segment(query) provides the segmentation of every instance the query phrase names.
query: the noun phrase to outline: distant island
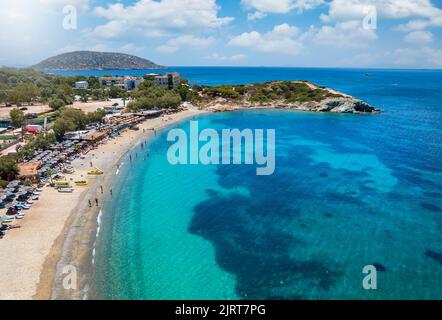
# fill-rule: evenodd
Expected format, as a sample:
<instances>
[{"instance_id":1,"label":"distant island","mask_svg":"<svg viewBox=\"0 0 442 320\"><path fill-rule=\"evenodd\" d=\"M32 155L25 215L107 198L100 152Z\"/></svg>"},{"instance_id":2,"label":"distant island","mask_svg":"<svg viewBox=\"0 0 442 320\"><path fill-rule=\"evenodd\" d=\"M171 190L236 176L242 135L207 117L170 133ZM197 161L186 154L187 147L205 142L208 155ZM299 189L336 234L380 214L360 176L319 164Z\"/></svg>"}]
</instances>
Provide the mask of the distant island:
<instances>
[{"instance_id":1,"label":"distant island","mask_svg":"<svg viewBox=\"0 0 442 320\"><path fill-rule=\"evenodd\" d=\"M80 51L76 51L55 56L47 59L31 67L32 68L38 70L116 70L149 69L166 69L166 67L158 65L149 60L128 54L107 52Z\"/></svg>"}]
</instances>

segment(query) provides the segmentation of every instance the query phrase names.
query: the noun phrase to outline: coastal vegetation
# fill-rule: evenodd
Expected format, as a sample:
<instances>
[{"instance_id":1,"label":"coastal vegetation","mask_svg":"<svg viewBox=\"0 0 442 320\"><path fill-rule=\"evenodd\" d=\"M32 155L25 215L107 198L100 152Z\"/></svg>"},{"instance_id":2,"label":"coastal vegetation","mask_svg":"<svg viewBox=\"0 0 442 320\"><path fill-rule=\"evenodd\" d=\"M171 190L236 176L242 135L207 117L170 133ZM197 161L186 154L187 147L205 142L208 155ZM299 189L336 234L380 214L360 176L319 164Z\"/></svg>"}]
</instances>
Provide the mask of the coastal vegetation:
<instances>
[{"instance_id":1,"label":"coastal vegetation","mask_svg":"<svg viewBox=\"0 0 442 320\"><path fill-rule=\"evenodd\" d=\"M147 78L132 95L136 99L128 104L128 109L131 111L158 109L177 109L183 102L190 101L194 101L196 97L195 93L190 88L185 81L178 87L170 89L160 86L154 84L154 82Z\"/></svg>"},{"instance_id":2,"label":"coastal vegetation","mask_svg":"<svg viewBox=\"0 0 442 320\"><path fill-rule=\"evenodd\" d=\"M30 69L0 68L0 105L15 105L19 107L23 105L30 105L38 103L43 104L48 104L53 110L57 110L62 107L73 103L76 96L80 97L81 101L85 102L89 100L98 101L110 98L118 98L128 95L125 91L116 87L111 87L107 89L100 86L98 77L71 76L67 77L63 77L55 75L46 74L42 72ZM75 89L74 86L77 81L87 81L89 85L89 89Z\"/></svg>"},{"instance_id":3,"label":"coastal vegetation","mask_svg":"<svg viewBox=\"0 0 442 320\"><path fill-rule=\"evenodd\" d=\"M103 109L99 109L94 112L86 113L82 110L69 108L62 108L59 113L53 127L55 137L58 141L64 136L66 132L79 130L83 130L89 124L102 122L105 115L105 111Z\"/></svg>"},{"instance_id":4,"label":"coastal vegetation","mask_svg":"<svg viewBox=\"0 0 442 320\"><path fill-rule=\"evenodd\" d=\"M331 93L330 91L320 88L314 88L304 81L277 81L275 82L268 82L245 85L204 86L200 87L196 86L194 87L200 94L203 98L203 101L215 98L222 98L232 100L245 100L249 102L268 103L276 101L284 101L288 103L305 102L312 101L319 102L327 98L340 97L343 95Z\"/></svg>"}]
</instances>

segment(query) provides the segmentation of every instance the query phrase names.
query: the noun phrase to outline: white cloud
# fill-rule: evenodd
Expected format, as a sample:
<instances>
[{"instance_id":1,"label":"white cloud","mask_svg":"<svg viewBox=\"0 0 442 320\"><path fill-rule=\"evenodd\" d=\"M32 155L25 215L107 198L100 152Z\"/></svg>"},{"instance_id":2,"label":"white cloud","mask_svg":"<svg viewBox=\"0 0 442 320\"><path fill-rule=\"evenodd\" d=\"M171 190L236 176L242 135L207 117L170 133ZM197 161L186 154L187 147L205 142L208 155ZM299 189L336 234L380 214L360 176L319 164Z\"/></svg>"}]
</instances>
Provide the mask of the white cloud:
<instances>
[{"instance_id":1,"label":"white cloud","mask_svg":"<svg viewBox=\"0 0 442 320\"><path fill-rule=\"evenodd\" d=\"M258 11L257 11L253 13L249 13L247 18L248 18L249 21L252 21L262 19L266 17L267 15L268 14Z\"/></svg>"},{"instance_id":2,"label":"white cloud","mask_svg":"<svg viewBox=\"0 0 442 320\"><path fill-rule=\"evenodd\" d=\"M323 15L322 18L327 21L334 20L346 20L363 19L366 14L367 7L375 6L377 10L378 16L393 19L397 19L415 17L423 17L428 18L442 15L441 14L441 10L433 5L430 0L334 0L330 3L328 16Z\"/></svg>"},{"instance_id":3,"label":"white cloud","mask_svg":"<svg viewBox=\"0 0 442 320\"><path fill-rule=\"evenodd\" d=\"M360 21L356 20L350 20L352 21L339 22L334 26L322 26L315 35L313 39L316 44L325 46L329 46L338 48L343 47L351 48L366 47L369 45L369 41L375 40L378 38L374 30L370 29L364 29Z\"/></svg>"},{"instance_id":4,"label":"white cloud","mask_svg":"<svg viewBox=\"0 0 442 320\"><path fill-rule=\"evenodd\" d=\"M404 67L433 67L431 68L438 67L438 68L442 67L442 49L435 49L427 47L415 49L405 48L400 48L395 50L394 54L396 58L394 63L399 66Z\"/></svg>"},{"instance_id":5,"label":"white cloud","mask_svg":"<svg viewBox=\"0 0 442 320\"><path fill-rule=\"evenodd\" d=\"M108 22L95 28L93 35L104 38L114 38L133 35L142 35L152 37L206 32L228 24L234 19L230 17L218 17L219 8L214 0L162 0L158 1L150 0L139 0L133 4L125 6L121 3L112 4L106 8L102 7L95 8L95 14L108 20Z\"/></svg>"},{"instance_id":6,"label":"white cloud","mask_svg":"<svg viewBox=\"0 0 442 320\"><path fill-rule=\"evenodd\" d=\"M288 13L293 10L300 12L318 7L326 2L323 0L241 0L241 2L247 9L256 10L254 13L248 13L248 20L252 21L265 18L268 13L284 14Z\"/></svg>"},{"instance_id":7,"label":"white cloud","mask_svg":"<svg viewBox=\"0 0 442 320\"><path fill-rule=\"evenodd\" d=\"M439 16L435 16L430 18L426 20L422 19L415 19L408 22L409 23L399 25L396 29L398 31L407 32L419 30L423 30L430 27L438 27L442 26L442 12Z\"/></svg>"},{"instance_id":8,"label":"white cloud","mask_svg":"<svg viewBox=\"0 0 442 320\"><path fill-rule=\"evenodd\" d=\"M260 12L267 13L287 13L293 9L293 0L242 0L241 2L248 8L255 9Z\"/></svg>"},{"instance_id":9,"label":"white cloud","mask_svg":"<svg viewBox=\"0 0 442 320\"><path fill-rule=\"evenodd\" d=\"M287 13L295 9L301 11L315 8L323 4L325 0L241 0L242 4L248 8L257 10L258 12L265 13Z\"/></svg>"},{"instance_id":10,"label":"white cloud","mask_svg":"<svg viewBox=\"0 0 442 320\"><path fill-rule=\"evenodd\" d=\"M73 6L80 12L84 12L85 10L89 9L90 1L88 0L37 0L44 9L52 11L54 13L62 13L63 8L68 5Z\"/></svg>"},{"instance_id":11,"label":"white cloud","mask_svg":"<svg viewBox=\"0 0 442 320\"><path fill-rule=\"evenodd\" d=\"M222 62L236 62L243 61L247 56L243 54L239 54L230 56L221 55L217 53L214 53L210 55L203 58L210 60Z\"/></svg>"},{"instance_id":12,"label":"white cloud","mask_svg":"<svg viewBox=\"0 0 442 320\"><path fill-rule=\"evenodd\" d=\"M184 35L170 40L165 44L157 48L157 52L168 53L174 53L179 50L179 48L183 46L196 47L204 48L213 45L217 40L213 37L208 37L206 38L196 37L192 35Z\"/></svg>"},{"instance_id":13,"label":"white cloud","mask_svg":"<svg viewBox=\"0 0 442 320\"><path fill-rule=\"evenodd\" d=\"M421 31L414 31L409 33L404 37L404 41L413 44L421 45L430 43L433 39L433 35L432 33L428 31L424 31L420 30Z\"/></svg>"},{"instance_id":14,"label":"white cloud","mask_svg":"<svg viewBox=\"0 0 442 320\"><path fill-rule=\"evenodd\" d=\"M410 19L409 21L398 26L394 30L405 32L409 32L417 30L423 30L432 26L442 26L442 10L434 5L430 0L332 0L329 7L328 15L321 14L321 20L325 22L338 21L358 20L362 21L366 17L371 8L375 8L377 17L388 19Z\"/></svg>"},{"instance_id":15,"label":"white cloud","mask_svg":"<svg viewBox=\"0 0 442 320\"><path fill-rule=\"evenodd\" d=\"M299 29L293 26L287 24L283 24L274 27L272 31L262 34L256 31L248 32L244 33L233 38L229 41L228 45L233 46L253 49L260 52L269 53L274 53L290 55L295 55L299 53L302 48L302 43L299 38L295 37L299 34Z\"/></svg>"}]
</instances>

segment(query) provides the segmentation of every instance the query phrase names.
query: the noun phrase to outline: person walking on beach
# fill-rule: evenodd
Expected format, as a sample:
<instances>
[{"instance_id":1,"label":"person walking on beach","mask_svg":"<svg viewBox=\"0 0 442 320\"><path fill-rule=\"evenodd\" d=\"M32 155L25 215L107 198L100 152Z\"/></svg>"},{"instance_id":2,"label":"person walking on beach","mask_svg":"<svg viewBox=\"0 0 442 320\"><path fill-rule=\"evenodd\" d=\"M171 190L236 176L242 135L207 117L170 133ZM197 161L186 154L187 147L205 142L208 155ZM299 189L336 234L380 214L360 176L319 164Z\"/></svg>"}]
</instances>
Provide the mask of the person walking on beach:
<instances>
[{"instance_id":1,"label":"person walking on beach","mask_svg":"<svg viewBox=\"0 0 442 320\"><path fill-rule=\"evenodd\" d=\"M90 209L92 207L92 203L90 199L88 201Z\"/></svg>"},{"instance_id":2,"label":"person walking on beach","mask_svg":"<svg viewBox=\"0 0 442 320\"><path fill-rule=\"evenodd\" d=\"M110 195L113 196L113 191L111 187L110 191Z\"/></svg>"},{"instance_id":3,"label":"person walking on beach","mask_svg":"<svg viewBox=\"0 0 442 320\"><path fill-rule=\"evenodd\" d=\"M97 207L98 207L98 202L99 204L98 199L99 198L95 198L95 202Z\"/></svg>"},{"instance_id":4,"label":"person walking on beach","mask_svg":"<svg viewBox=\"0 0 442 320\"><path fill-rule=\"evenodd\" d=\"M93 166L93 164L91 160L90 165L92 168Z\"/></svg>"},{"instance_id":5,"label":"person walking on beach","mask_svg":"<svg viewBox=\"0 0 442 320\"><path fill-rule=\"evenodd\" d=\"M103 186L100 186L101 192L102 195L104 192Z\"/></svg>"}]
</instances>

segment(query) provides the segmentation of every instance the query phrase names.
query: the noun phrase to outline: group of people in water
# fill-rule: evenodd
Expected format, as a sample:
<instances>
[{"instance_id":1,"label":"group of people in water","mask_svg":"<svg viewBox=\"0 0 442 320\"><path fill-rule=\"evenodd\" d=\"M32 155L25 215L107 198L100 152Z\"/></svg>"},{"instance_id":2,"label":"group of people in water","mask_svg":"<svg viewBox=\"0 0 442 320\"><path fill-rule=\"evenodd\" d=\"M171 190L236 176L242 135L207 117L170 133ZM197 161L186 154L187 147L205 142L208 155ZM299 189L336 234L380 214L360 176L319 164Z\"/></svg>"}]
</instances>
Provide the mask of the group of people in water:
<instances>
[{"instance_id":1,"label":"group of people in water","mask_svg":"<svg viewBox=\"0 0 442 320\"><path fill-rule=\"evenodd\" d=\"M141 142L140 147L143 151L147 146L147 140L143 142ZM99 199L95 197L94 202L96 207L100 206L99 205ZM88 200L89 208L91 208L93 207L93 203L91 199ZM102 184L100 187L101 194L104 194L104 188ZM144 160L147 160L147 158L149 155L149 150L147 150L147 154L144 156ZM110 188L109 192L112 197L113 195L113 190L114 189ZM131 161L132 163L133 158L131 153L129 156L130 163ZM119 162L116 166L117 170L121 169L120 168L120 164ZM135 158L138 158L138 154L139 153L135 152ZM93 167L93 163L91 160L90 165L92 167ZM156 136L156 129L152 129L154 132ZM145 132L145 129L143 129L143 132Z\"/></svg>"}]
</instances>

